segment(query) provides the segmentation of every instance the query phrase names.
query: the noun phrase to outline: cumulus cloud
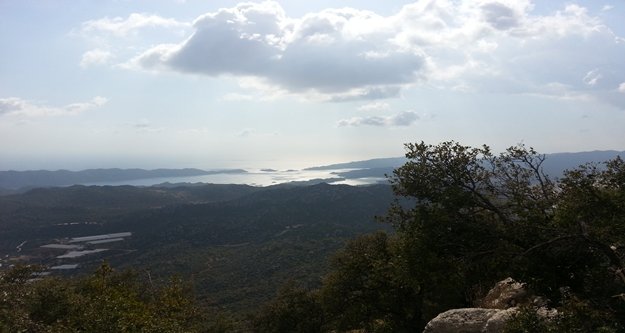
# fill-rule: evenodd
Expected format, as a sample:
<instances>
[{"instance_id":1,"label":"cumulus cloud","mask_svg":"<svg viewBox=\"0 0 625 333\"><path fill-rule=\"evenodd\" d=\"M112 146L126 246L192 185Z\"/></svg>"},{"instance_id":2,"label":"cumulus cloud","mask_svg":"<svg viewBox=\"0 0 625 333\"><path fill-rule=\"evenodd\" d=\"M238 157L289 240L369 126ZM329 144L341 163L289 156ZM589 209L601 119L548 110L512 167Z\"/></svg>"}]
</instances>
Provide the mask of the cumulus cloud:
<instances>
[{"instance_id":1,"label":"cumulus cloud","mask_svg":"<svg viewBox=\"0 0 625 333\"><path fill-rule=\"evenodd\" d=\"M360 28L383 18L373 13L351 9L334 9L306 15L300 19L289 18L278 3L267 1L260 3L244 3L200 16L193 24L195 31L191 37L180 43L158 45L134 58L130 63L136 67L151 70L164 69L215 76L226 75L257 78L264 86L289 93L331 97L338 100L377 98L397 95L398 88L393 86L407 84L414 82L425 61L423 54L399 48L391 41L392 31L378 35L379 31L366 31Z\"/></svg>"},{"instance_id":2,"label":"cumulus cloud","mask_svg":"<svg viewBox=\"0 0 625 333\"><path fill-rule=\"evenodd\" d=\"M83 68L89 67L95 65L101 65L105 64L109 62L113 56L111 52L99 49L94 49L84 53L81 60L80 65Z\"/></svg>"},{"instance_id":3,"label":"cumulus cloud","mask_svg":"<svg viewBox=\"0 0 625 333\"><path fill-rule=\"evenodd\" d=\"M618 91L622 93L625 93L625 82L623 82L621 83L620 84L618 88Z\"/></svg>"},{"instance_id":4,"label":"cumulus cloud","mask_svg":"<svg viewBox=\"0 0 625 333\"><path fill-rule=\"evenodd\" d=\"M419 115L415 112L411 111L406 111L390 116L378 116L356 117L340 120L337 125L341 127L352 126L354 127L367 125L370 126L410 126L419 119Z\"/></svg>"},{"instance_id":5,"label":"cumulus cloud","mask_svg":"<svg viewBox=\"0 0 625 333\"><path fill-rule=\"evenodd\" d=\"M95 31L108 31L122 35L146 26L192 27L192 35L174 41L162 42L140 52L126 62L126 68L234 77L246 82L254 82L252 88L263 91L267 95L294 95L335 102L382 99L400 96L401 90L424 85L437 88L493 93L544 94L543 87L556 83L567 88L567 95L590 94L595 98L605 98L625 76L625 39L616 35L601 19L582 6L570 4L549 13L536 13L530 0L425 1L421 0L404 6L393 15L384 16L368 11L349 8L331 9L309 13L299 18L289 17L278 2L243 3L201 15L191 24L144 14L134 14L126 18L104 19L86 22L83 29Z\"/></svg>"},{"instance_id":6,"label":"cumulus cloud","mask_svg":"<svg viewBox=\"0 0 625 333\"><path fill-rule=\"evenodd\" d=\"M21 99L16 97L0 98L0 115L15 115L32 117L45 116L57 116L76 115L86 111L100 107L107 103L108 99L98 96L89 101L74 103L59 107L49 106Z\"/></svg>"}]
</instances>

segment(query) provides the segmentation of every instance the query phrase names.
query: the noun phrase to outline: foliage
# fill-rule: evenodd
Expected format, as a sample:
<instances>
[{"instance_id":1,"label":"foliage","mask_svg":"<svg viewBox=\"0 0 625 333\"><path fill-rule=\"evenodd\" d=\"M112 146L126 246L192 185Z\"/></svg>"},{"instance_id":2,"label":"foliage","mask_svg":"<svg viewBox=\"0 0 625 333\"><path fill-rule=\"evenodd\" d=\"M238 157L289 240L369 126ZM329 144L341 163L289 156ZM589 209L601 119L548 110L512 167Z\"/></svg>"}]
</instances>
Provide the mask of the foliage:
<instances>
[{"instance_id":1,"label":"foliage","mask_svg":"<svg viewBox=\"0 0 625 333\"><path fill-rule=\"evenodd\" d=\"M293 284L286 284L272 301L266 304L256 315L252 322L253 331L270 333L291 332L313 333L322 331L325 319L318 295L297 287Z\"/></svg>"},{"instance_id":2,"label":"foliage","mask_svg":"<svg viewBox=\"0 0 625 333\"><path fill-rule=\"evenodd\" d=\"M536 308L528 307L523 307L512 319L507 322L503 333L548 333L552 332L548 322L546 318L541 317L538 313Z\"/></svg>"},{"instance_id":3,"label":"foliage","mask_svg":"<svg viewBox=\"0 0 625 333\"><path fill-rule=\"evenodd\" d=\"M205 332L216 328L215 321L207 317L195 304L184 285L180 281L175 279L163 286L158 287L140 282L136 274L129 271L118 273L113 271L107 264L103 264L95 273L87 277L76 279L46 278L33 280L33 268L25 267L17 267L2 274L0 281L0 291L3 297L0 303L0 332L68 332ZM227 328L221 327L220 331L227 331Z\"/></svg>"},{"instance_id":4,"label":"foliage","mask_svg":"<svg viewBox=\"0 0 625 333\"><path fill-rule=\"evenodd\" d=\"M625 221L625 166L620 158L607 162L601 169L596 165L586 165L566 173L561 180L553 180L542 171L544 156L522 145L511 147L499 155L494 155L487 146L472 148L453 142L445 142L437 146L422 143L406 145L408 162L394 172L391 178L395 194L413 199L415 204L408 209L396 204L386 217L397 229L406 278L416 290L421 290L423 323L442 310L470 305L480 293L500 279L510 276L529 283L531 288L548 297L554 305L562 304L560 288L567 288L572 295L590 303L594 308L612 318L622 320L625 304L612 296L625 291L622 262Z\"/></svg>"},{"instance_id":5,"label":"foliage","mask_svg":"<svg viewBox=\"0 0 625 333\"><path fill-rule=\"evenodd\" d=\"M609 314L593 306L590 303L574 298L566 300L560 308L558 313L548 317L540 313L540 309L533 307L523 307L511 320L506 323L504 333L584 333L588 332L609 333L623 332L622 324L613 320Z\"/></svg>"},{"instance_id":6,"label":"foliage","mask_svg":"<svg viewBox=\"0 0 625 333\"><path fill-rule=\"evenodd\" d=\"M414 302L416 297L411 289L397 278L393 245L389 236L381 231L373 234L364 235L351 241L333 257L331 266L332 270L325 278L321 291L324 308L333 328L340 330L364 329L369 332L396 332L409 331L414 315L406 310L406 306Z\"/></svg>"},{"instance_id":7,"label":"foliage","mask_svg":"<svg viewBox=\"0 0 625 333\"><path fill-rule=\"evenodd\" d=\"M407 144L407 162L390 177L397 200L383 219L395 227L395 235L374 234L351 241L334 259L331 272L326 278L320 292L329 330L363 329L367 331L419 331L437 314L448 309L472 306L498 281L509 276L528 283L529 288L548 299L550 306L558 309L558 316L552 320L545 320L530 310L523 310L510 325L509 332L587 332L591 331L622 332L625 319L625 272L623 263L625 245L625 163L619 158L600 165L590 164L566 172L562 179L551 179L543 170L544 155L522 145L513 146L497 156L486 146L475 148L452 142L445 142L435 146L423 143Z\"/></svg>"},{"instance_id":8,"label":"foliage","mask_svg":"<svg viewBox=\"0 0 625 333\"><path fill-rule=\"evenodd\" d=\"M390 227L373 221L375 215L384 213L393 198L389 185L377 185L364 187L319 185L300 187L254 187L239 185L212 185L167 188L151 187L87 187L81 186L35 190L21 195L0 197L0 253L15 253L15 247L28 239L21 254L31 256L33 262L57 265L56 255L38 261L42 252L39 246L63 238L129 231L133 233L126 241L101 245L111 250L96 255L105 258L116 268L132 267L141 270L149 270L154 281L165 280L172 274L179 274L182 279L191 281L198 301L218 312L224 310L243 322L249 313L270 299L284 282L293 279L308 287L318 287L328 267L326 259L353 236ZM72 260L81 265L71 274L82 274L96 269L92 255ZM54 225L88 221L94 224Z\"/></svg>"}]
</instances>

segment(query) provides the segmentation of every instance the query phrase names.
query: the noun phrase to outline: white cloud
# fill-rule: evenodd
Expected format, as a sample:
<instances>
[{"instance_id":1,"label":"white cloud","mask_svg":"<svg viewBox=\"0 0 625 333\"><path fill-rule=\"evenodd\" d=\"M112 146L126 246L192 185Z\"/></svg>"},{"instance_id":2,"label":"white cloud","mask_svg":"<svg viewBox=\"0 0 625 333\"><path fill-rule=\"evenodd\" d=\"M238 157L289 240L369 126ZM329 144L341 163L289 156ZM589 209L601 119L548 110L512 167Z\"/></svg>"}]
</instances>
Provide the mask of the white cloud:
<instances>
[{"instance_id":1,"label":"white cloud","mask_svg":"<svg viewBox=\"0 0 625 333\"><path fill-rule=\"evenodd\" d=\"M621 83L620 84L618 88L618 91L622 93L625 93L625 82L623 82Z\"/></svg>"},{"instance_id":2,"label":"white cloud","mask_svg":"<svg viewBox=\"0 0 625 333\"><path fill-rule=\"evenodd\" d=\"M615 8L613 7L615 6L610 5L607 5L607 4L603 6L601 10L604 11L609 11Z\"/></svg>"},{"instance_id":3,"label":"white cloud","mask_svg":"<svg viewBox=\"0 0 625 333\"><path fill-rule=\"evenodd\" d=\"M348 126L352 126L354 127L366 125L371 126L410 126L419 119L419 115L415 112L411 111L406 111L390 116L378 116L356 117L341 120L338 122L338 126L343 127Z\"/></svg>"},{"instance_id":4,"label":"white cloud","mask_svg":"<svg viewBox=\"0 0 625 333\"><path fill-rule=\"evenodd\" d=\"M113 56L111 52L99 49L96 49L85 52L83 55L80 64L81 67L84 68L95 65L101 65L106 64L110 61Z\"/></svg>"},{"instance_id":5,"label":"white cloud","mask_svg":"<svg viewBox=\"0 0 625 333\"><path fill-rule=\"evenodd\" d=\"M569 95L591 94L595 99L618 100L608 96L625 76L625 43L601 19L582 6L570 4L550 13L536 13L530 0L500 0L442 1L420 1L404 6L394 15L382 16L372 12L348 8L332 9L309 13L299 18L289 17L278 2L243 3L199 16L193 23L191 36L157 44L140 52L126 62L126 67L154 71L172 71L205 75L234 77L267 96L302 96L309 99L336 102L399 97L401 90L426 85L437 88L481 92L528 94L545 94L541 90L545 85L556 83L566 87ZM183 25L183 22L137 14L126 19L110 19L85 25L96 29L126 33L136 27L147 25L148 17L162 25ZM587 77L593 67L597 73Z\"/></svg>"},{"instance_id":6,"label":"white cloud","mask_svg":"<svg viewBox=\"0 0 625 333\"><path fill-rule=\"evenodd\" d=\"M388 87L412 83L424 63L423 54L400 49L391 42L389 33L376 37L376 30L363 34L359 27L382 19L374 13L352 9L330 10L309 14L299 19L288 18L278 3L267 1L260 3L246 3L200 16L194 23L195 32L190 38L178 44L159 45L134 58L131 63L140 68L154 70L166 68L177 71L203 74L212 76L231 75L242 77L254 77L273 90L285 91L289 94L332 97L344 100L351 98L387 97L387 92L391 91L395 94L399 91Z\"/></svg>"},{"instance_id":7,"label":"white cloud","mask_svg":"<svg viewBox=\"0 0 625 333\"><path fill-rule=\"evenodd\" d=\"M599 81L602 77L602 76L597 69L595 69L590 71L585 75L583 79L584 83L585 83L590 86L595 86Z\"/></svg>"},{"instance_id":8,"label":"white cloud","mask_svg":"<svg viewBox=\"0 0 625 333\"><path fill-rule=\"evenodd\" d=\"M142 13L132 13L127 18L117 17L111 18L107 17L95 20L92 20L82 23L82 31L86 33L99 32L109 33L121 37L140 29L161 27L162 28L185 28L190 27L188 23L178 21L171 18L164 18L157 15L153 15Z\"/></svg>"},{"instance_id":9,"label":"white cloud","mask_svg":"<svg viewBox=\"0 0 625 333\"><path fill-rule=\"evenodd\" d=\"M98 96L87 102L81 102L69 104L61 107L48 106L14 97L4 98L0 99L0 115L13 115L33 117L46 116L57 116L76 115L86 111L100 107L107 103L108 99Z\"/></svg>"}]
</instances>

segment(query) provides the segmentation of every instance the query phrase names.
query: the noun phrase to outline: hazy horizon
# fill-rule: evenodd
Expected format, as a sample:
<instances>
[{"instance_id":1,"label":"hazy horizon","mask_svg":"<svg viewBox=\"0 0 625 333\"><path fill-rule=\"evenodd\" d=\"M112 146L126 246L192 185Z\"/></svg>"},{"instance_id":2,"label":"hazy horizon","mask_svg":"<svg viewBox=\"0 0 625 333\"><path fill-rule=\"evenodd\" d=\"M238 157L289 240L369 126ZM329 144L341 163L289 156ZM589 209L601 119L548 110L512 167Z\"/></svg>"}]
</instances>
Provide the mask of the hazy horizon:
<instances>
[{"instance_id":1,"label":"hazy horizon","mask_svg":"<svg viewBox=\"0 0 625 333\"><path fill-rule=\"evenodd\" d=\"M382 159L391 159L404 157L404 155L393 156L375 157L362 159L330 161L326 163L304 164L300 161L294 161L291 163L284 163L280 163L269 161L262 161L257 165L247 164L240 161L230 161L231 164L224 163L222 166L192 166L173 164L171 166L153 165L146 164L146 161L142 161L139 166L131 164L126 166L121 165L92 164L85 164L87 167L71 167L19 169L0 169L0 171L41 171L39 170L54 171L66 170L69 171L81 171L89 169L143 169L147 170L164 169L183 169L187 168L194 169L199 169L207 171L232 170L241 169L250 172L267 172L270 168L277 172L300 171L310 168L330 166L331 165ZM608 152L625 153L625 150L621 151L617 150L591 150L587 151L582 151L574 152L570 151L558 152L537 152L546 155L571 154L577 154L601 152ZM339 168L331 170L338 170L344 168ZM495 154L501 153L496 150Z\"/></svg>"},{"instance_id":2,"label":"hazy horizon","mask_svg":"<svg viewBox=\"0 0 625 333\"><path fill-rule=\"evenodd\" d=\"M498 151L521 142L543 153L625 149L625 3L617 1L533 1L493 0L467 1L294 1L197 1L191 0L125 1L25 1L0 1L0 37L4 43L0 59L0 170L80 170L94 168L245 168L295 169L376 158L403 156L403 143L422 141L434 144L452 139L473 147L486 144Z\"/></svg>"}]
</instances>

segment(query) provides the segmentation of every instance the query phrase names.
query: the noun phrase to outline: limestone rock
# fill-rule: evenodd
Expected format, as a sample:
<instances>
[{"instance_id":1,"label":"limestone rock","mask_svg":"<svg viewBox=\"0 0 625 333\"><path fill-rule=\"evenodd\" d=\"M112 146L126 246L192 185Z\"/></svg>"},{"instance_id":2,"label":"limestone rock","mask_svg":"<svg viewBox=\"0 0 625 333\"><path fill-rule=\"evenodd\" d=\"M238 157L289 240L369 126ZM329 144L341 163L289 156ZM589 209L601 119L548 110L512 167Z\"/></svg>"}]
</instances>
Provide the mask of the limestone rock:
<instances>
[{"instance_id":1,"label":"limestone rock","mask_svg":"<svg viewBox=\"0 0 625 333\"><path fill-rule=\"evenodd\" d=\"M472 308L465 308L461 309L455 309L444 312L440 314L428 323L423 333L482 333L484 328L491 317L500 311L496 309Z\"/></svg>"}]
</instances>

